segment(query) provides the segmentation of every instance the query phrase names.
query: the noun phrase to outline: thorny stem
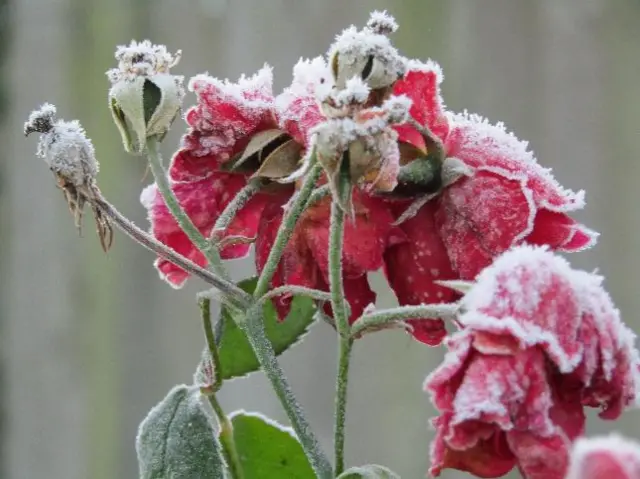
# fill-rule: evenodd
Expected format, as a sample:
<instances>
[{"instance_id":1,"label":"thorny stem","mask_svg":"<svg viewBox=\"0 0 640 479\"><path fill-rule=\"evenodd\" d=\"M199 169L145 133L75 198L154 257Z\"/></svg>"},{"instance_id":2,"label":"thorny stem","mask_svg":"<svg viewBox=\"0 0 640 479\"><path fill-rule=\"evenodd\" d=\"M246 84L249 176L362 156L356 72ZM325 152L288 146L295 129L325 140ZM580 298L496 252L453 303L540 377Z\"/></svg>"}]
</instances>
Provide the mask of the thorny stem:
<instances>
[{"instance_id":1,"label":"thorny stem","mask_svg":"<svg viewBox=\"0 0 640 479\"><path fill-rule=\"evenodd\" d=\"M322 172L322 168L320 164L314 164L307 176L302 186L295 197L286 214L283 219L266 262L257 283L254 293L254 298L258 298L264 295L267 291L272 278L276 270L285 248L290 238L297 221L307 205L308 200ZM316 163L315 152L309 161Z\"/></svg>"},{"instance_id":2,"label":"thorny stem","mask_svg":"<svg viewBox=\"0 0 640 479\"><path fill-rule=\"evenodd\" d=\"M154 137L147 138L147 146L149 165L159 191L162 196L169 211L190 240L203 254L209 263L216 272L224 271L224 268L218 248L211 248L208 240L204 237L193 223L182 207L170 186L158 147L158 140Z\"/></svg>"},{"instance_id":3,"label":"thorny stem","mask_svg":"<svg viewBox=\"0 0 640 479\"><path fill-rule=\"evenodd\" d=\"M449 304L429 304L413 306L403 306L379 311L363 315L352 325L351 332L351 337L356 338L367 332L367 330L375 330L382 326L401 321L424 318L444 318L454 316L459 310L459 305L455 303Z\"/></svg>"},{"instance_id":4,"label":"thorny stem","mask_svg":"<svg viewBox=\"0 0 640 479\"><path fill-rule=\"evenodd\" d=\"M200 297L199 300L201 311L207 346L212 363L212 373L214 380L210 388L205 393L210 404L217 418L220 430L219 435L222 451L232 479L243 479L244 477L240 461L235 444L232 425L217 399L215 395L222 385L222 379L220 375L220 364L219 355L211 320L210 307L211 300L207 297Z\"/></svg>"},{"instance_id":5,"label":"thorny stem","mask_svg":"<svg viewBox=\"0 0 640 479\"><path fill-rule=\"evenodd\" d=\"M349 335L350 326L349 325L343 284L342 265L343 240L344 232L344 212L340 205L346 204L351 193L351 188L346 170L340 172L337 190L338 198L334 198L331 205L331 211L329 245L329 278L332 310L338 333L339 346L338 367L336 382L335 422L334 433L335 476L340 475L344 469L345 420L346 412L349 368L352 341Z\"/></svg>"},{"instance_id":6,"label":"thorny stem","mask_svg":"<svg viewBox=\"0 0 640 479\"><path fill-rule=\"evenodd\" d=\"M244 327L247 337L263 370L268 378L286 413L310 463L319 479L328 479L333 477L330 463L320 447L319 443L305 417L301 407L298 403L277 360L275 353L270 342L267 338L261 313L263 308L255 306L247 312L246 320Z\"/></svg>"},{"instance_id":7,"label":"thorny stem","mask_svg":"<svg viewBox=\"0 0 640 479\"><path fill-rule=\"evenodd\" d=\"M234 284L204 269L176 252L139 228L108 202L96 188L93 192L93 200L101 211L112 220L118 228L135 241L156 254L180 267L191 274L200 278L223 293L232 306L241 307L249 303L250 298L245 292Z\"/></svg>"}]
</instances>

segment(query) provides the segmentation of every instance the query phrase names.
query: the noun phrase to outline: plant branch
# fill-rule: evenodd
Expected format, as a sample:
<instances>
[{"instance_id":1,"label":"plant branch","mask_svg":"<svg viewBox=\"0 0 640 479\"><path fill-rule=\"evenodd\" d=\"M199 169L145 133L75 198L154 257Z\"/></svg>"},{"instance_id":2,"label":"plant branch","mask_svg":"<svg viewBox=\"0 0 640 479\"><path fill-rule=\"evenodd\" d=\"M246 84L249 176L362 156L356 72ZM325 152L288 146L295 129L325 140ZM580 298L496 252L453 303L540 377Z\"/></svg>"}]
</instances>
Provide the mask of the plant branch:
<instances>
[{"instance_id":1,"label":"plant branch","mask_svg":"<svg viewBox=\"0 0 640 479\"><path fill-rule=\"evenodd\" d=\"M314 152L310 160L313 164L301 188L294 197L283 219L266 262L260 275L253 297L258 298L262 296L267 292L272 278L276 270L285 248L290 238L297 221L307 205L308 200L322 172L322 168L320 164L316 164L316 158Z\"/></svg>"},{"instance_id":2,"label":"plant branch","mask_svg":"<svg viewBox=\"0 0 640 479\"><path fill-rule=\"evenodd\" d=\"M170 186L166 171L163 165L158 146L158 140L154 137L147 138L147 149L150 168L155 180L158 189L169 211L188 238L203 254L214 270L219 273L225 270L219 252L218 248L211 248L208 240L203 236L182 207Z\"/></svg>"},{"instance_id":3,"label":"plant branch","mask_svg":"<svg viewBox=\"0 0 640 479\"><path fill-rule=\"evenodd\" d=\"M329 479L333 477L331 465L322 450L304 415L301 407L297 401L278 362L270 341L267 339L262 316L262 308L258 305L251 308L247 313L246 321L243 326L248 339L261 366L276 393L309 460L317 476L321 479Z\"/></svg>"},{"instance_id":4,"label":"plant branch","mask_svg":"<svg viewBox=\"0 0 640 479\"><path fill-rule=\"evenodd\" d=\"M362 335L368 330L374 330L394 322L425 318L445 318L453 316L459 311L459 305L456 303L439 303L435 304L428 304L413 306L403 306L395 308L387 309L363 315L353 323L351 330L351 337L356 338Z\"/></svg>"},{"instance_id":5,"label":"plant branch","mask_svg":"<svg viewBox=\"0 0 640 479\"><path fill-rule=\"evenodd\" d=\"M171 262L193 275L200 278L223 293L232 306L242 307L248 303L250 299L249 295L234 284L204 269L176 252L139 228L107 201L97 188L93 188L92 196L89 200L94 201L97 208L110 218L115 225L128 236L141 245L161 257Z\"/></svg>"}]
</instances>

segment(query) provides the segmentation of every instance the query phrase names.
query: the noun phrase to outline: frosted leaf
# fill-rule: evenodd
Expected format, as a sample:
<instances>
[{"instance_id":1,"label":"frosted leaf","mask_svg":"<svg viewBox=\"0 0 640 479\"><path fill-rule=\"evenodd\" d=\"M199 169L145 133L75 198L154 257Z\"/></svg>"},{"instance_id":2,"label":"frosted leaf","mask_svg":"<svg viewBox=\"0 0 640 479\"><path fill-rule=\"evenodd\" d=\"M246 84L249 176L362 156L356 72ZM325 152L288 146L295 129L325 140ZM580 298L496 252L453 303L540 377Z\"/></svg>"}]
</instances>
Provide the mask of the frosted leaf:
<instances>
[{"instance_id":1,"label":"frosted leaf","mask_svg":"<svg viewBox=\"0 0 640 479\"><path fill-rule=\"evenodd\" d=\"M200 478L205 479L222 479L224 475L224 464L220 454L220 449L210 419L204 411L200 402L199 388L182 385L173 388L163 400L152 409L140 425L136 441L136 448L141 479L157 479L161 478L184 479Z\"/></svg>"},{"instance_id":2,"label":"frosted leaf","mask_svg":"<svg viewBox=\"0 0 640 479\"><path fill-rule=\"evenodd\" d=\"M213 361L210 353L208 347L205 347L202 353L201 358L197 366L193 379L194 386L201 388L211 388L215 382L215 371Z\"/></svg>"},{"instance_id":3,"label":"frosted leaf","mask_svg":"<svg viewBox=\"0 0 640 479\"><path fill-rule=\"evenodd\" d=\"M337 479L400 479L400 476L384 466L371 464L369 465L350 468L342 473Z\"/></svg>"}]
</instances>

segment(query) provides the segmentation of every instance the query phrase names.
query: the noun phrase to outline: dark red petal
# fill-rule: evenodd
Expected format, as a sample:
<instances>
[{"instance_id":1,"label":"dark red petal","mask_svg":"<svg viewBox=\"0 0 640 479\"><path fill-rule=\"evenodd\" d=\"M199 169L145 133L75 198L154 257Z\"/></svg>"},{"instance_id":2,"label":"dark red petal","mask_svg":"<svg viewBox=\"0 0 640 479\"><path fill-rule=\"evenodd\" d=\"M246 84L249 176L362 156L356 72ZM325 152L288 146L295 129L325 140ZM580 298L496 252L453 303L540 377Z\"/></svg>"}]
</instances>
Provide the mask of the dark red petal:
<instances>
[{"instance_id":1,"label":"dark red petal","mask_svg":"<svg viewBox=\"0 0 640 479\"><path fill-rule=\"evenodd\" d=\"M526 243L537 245L547 245L556 250L571 252L578 251L588 248L594 244L598 235L581 225L564 213L560 213L542 209L537 211L534 223L533 231L526 238Z\"/></svg>"},{"instance_id":2,"label":"dark red petal","mask_svg":"<svg viewBox=\"0 0 640 479\"><path fill-rule=\"evenodd\" d=\"M394 95L405 95L413 101L410 110L410 114L419 124L428 126L433 133L442 140L446 139L449 129L448 121L444 111L440 91L440 84L442 80L442 73L440 67L430 60L426 65L413 60L409 65L404 78L395 83L393 91Z\"/></svg>"},{"instance_id":3,"label":"dark red petal","mask_svg":"<svg viewBox=\"0 0 640 479\"><path fill-rule=\"evenodd\" d=\"M420 209L416 216L399 225L406 237L407 241L388 248L384 255L386 276L401 305L414 305L432 303L452 302L459 296L451 289L437 285L434 280L458 279L453 270L447 252L436 230L434 216L437 205L433 200ZM413 328L412 335L418 340L430 345L438 345L446 335L446 330L442 319L426 318L409 322Z\"/></svg>"},{"instance_id":4,"label":"dark red petal","mask_svg":"<svg viewBox=\"0 0 640 479\"><path fill-rule=\"evenodd\" d=\"M444 190L441 199L441 206L436 213L436 222L454 268L463 279L472 279L498 255L524 239L532 231L535 208L520 181L487 171L478 171L471 177L463 178Z\"/></svg>"},{"instance_id":5,"label":"dark red petal","mask_svg":"<svg viewBox=\"0 0 640 479\"><path fill-rule=\"evenodd\" d=\"M275 288L287 284L320 289L324 289L321 284L321 277L314 259L308 249L295 234L285 249L271 282L271 287ZM260 275L272 249L284 213L283 208L291 196L287 192L277 196L271 197L271 201L267 203L263 211L258 231L255 252L256 269ZM278 312L280 319L284 319L288 313L293 298L289 295L282 295L272 300Z\"/></svg>"},{"instance_id":6,"label":"dark red petal","mask_svg":"<svg viewBox=\"0 0 640 479\"><path fill-rule=\"evenodd\" d=\"M392 226L393 218L387 204L381 200L355 191L353 199L355 214L355 220L345 218L343 250L343 265L345 277L357 277L369 271L375 271L381 268L383 264L383 255L387 246L402 240L403 234L399 229ZM328 280L328 248L330 213L330 198L323 201L307 210L296 229L302 232L327 282Z\"/></svg>"}]
</instances>

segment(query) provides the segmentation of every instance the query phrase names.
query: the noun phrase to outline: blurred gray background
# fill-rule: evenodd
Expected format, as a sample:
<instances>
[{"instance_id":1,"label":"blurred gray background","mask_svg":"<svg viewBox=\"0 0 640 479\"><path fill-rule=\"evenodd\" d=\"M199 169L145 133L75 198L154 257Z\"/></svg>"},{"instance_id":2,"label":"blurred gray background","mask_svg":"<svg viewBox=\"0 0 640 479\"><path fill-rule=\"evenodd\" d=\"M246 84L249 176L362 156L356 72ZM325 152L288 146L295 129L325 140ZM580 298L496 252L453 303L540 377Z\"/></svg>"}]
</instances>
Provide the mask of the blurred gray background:
<instances>
[{"instance_id":1,"label":"blurred gray background","mask_svg":"<svg viewBox=\"0 0 640 479\"><path fill-rule=\"evenodd\" d=\"M23 139L21 127L30 110L47 100L56 104L62 117L80 119L94 141L102 167L99 181L106 196L139 224L146 226L145 212L137 198L147 181L144 162L125 154L107 108L105 71L113 65L114 46L147 37L184 53L176 72L190 76L204 71L234 79L244 72L251 74L266 61L276 68L276 91L287 85L296 59L324 53L337 32L352 23L363 25L372 9L387 8L401 24L394 41L406 55L436 59L445 68L444 100L452 110L468 109L507 124L519 137L529 139L542 165L554 167L557 179L567 187L587 190L587 208L578 218L604 234L595 250L570 257L575 265L605 273L608 287L628 323L638 330L640 267L640 187L640 127L640 0L413 0L409 1L297 0L0 0L0 332L2 357L0 406L1 472L3 478L93 479L136 478L134 441L137 425L173 384L190 381L204 342L194 294L204 286L193 279L184 290L175 291L159 280L152 266L153 256L119 233L109 255L102 254L90 221L83 239L77 236L69 213L45 166L34 157L36 139ZM429 418L434 412L420 387L427 373L440 361L443 351L418 344L399 331L371 336L357 344L349 399L347 455L349 465L373 462L387 465L406 478L423 478L428 466ZM331 443L336 342L330 329L318 323L303 345L283 356L284 368L328 451ZM226 385L221 396L227 411L237 408L260 411L282 421L286 420L265 379L258 374ZM615 429L640 438L638 413L630 412L616 425L591 420L589 434ZM163 149L168 157L183 130L179 121ZM251 275L251 261L233 263L237 278ZM393 304L393 295L385 291L380 297L381 304ZM384 292L384 282L376 277L376 289ZM443 478L468 477L450 471Z\"/></svg>"}]
</instances>

